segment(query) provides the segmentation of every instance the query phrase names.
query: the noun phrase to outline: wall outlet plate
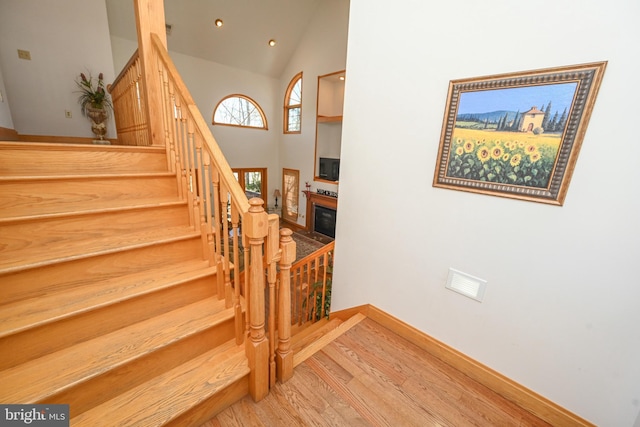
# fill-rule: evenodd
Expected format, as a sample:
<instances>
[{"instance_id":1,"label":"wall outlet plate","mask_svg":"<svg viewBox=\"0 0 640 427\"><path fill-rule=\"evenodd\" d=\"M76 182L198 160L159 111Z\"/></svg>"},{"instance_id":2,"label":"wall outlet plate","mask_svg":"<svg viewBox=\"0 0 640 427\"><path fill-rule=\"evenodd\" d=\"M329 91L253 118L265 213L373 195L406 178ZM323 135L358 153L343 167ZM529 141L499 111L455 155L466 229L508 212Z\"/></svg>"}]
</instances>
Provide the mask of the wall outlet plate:
<instances>
[{"instance_id":1,"label":"wall outlet plate","mask_svg":"<svg viewBox=\"0 0 640 427\"><path fill-rule=\"evenodd\" d=\"M31 58L30 51L18 49L17 52L18 52L18 56L20 59L31 60Z\"/></svg>"},{"instance_id":2,"label":"wall outlet plate","mask_svg":"<svg viewBox=\"0 0 640 427\"><path fill-rule=\"evenodd\" d=\"M478 301L481 302L484 296L487 281L470 275L454 269L450 267L447 282L445 287L451 290Z\"/></svg>"}]
</instances>

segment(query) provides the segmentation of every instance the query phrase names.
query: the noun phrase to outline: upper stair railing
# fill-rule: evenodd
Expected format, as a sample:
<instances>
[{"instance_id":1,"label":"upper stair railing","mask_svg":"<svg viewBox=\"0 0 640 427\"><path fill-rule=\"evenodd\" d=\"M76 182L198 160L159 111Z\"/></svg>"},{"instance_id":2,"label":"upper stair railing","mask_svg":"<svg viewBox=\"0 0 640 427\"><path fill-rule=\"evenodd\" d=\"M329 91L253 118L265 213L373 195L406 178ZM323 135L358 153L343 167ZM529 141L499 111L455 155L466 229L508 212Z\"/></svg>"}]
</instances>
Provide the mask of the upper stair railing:
<instances>
[{"instance_id":1,"label":"upper stair railing","mask_svg":"<svg viewBox=\"0 0 640 427\"><path fill-rule=\"evenodd\" d=\"M114 108L113 108L117 134L119 143L125 145L151 145L147 124L146 103L142 89L142 66L137 49L120 74L112 84L108 86Z\"/></svg>"}]
</instances>

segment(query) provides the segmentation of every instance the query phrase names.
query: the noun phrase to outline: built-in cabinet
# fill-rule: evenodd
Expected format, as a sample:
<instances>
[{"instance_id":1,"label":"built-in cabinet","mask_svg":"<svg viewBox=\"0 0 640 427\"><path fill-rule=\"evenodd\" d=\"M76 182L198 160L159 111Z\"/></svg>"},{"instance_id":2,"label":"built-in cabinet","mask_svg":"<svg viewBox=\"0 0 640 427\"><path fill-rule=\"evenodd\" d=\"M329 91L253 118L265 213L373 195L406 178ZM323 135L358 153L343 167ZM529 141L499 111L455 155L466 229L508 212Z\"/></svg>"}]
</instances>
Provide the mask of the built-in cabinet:
<instances>
[{"instance_id":1,"label":"built-in cabinet","mask_svg":"<svg viewBox=\"0 0 640 427\"><path fill-rule=\"evenodd\" d=\"M339 178L341 143L344 94L345 82L345 70L318 77L316 131L314 180L336 183Z\"/></svg>"}]
</instances>

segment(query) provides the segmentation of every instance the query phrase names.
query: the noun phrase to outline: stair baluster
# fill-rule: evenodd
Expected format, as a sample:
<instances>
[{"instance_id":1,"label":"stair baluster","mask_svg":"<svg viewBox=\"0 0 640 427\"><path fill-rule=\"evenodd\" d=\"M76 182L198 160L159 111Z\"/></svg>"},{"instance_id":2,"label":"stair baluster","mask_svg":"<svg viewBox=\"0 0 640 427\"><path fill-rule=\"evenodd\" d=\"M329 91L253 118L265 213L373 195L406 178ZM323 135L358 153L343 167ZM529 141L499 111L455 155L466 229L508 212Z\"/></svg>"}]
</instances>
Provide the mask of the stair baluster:
<instances>
[{"instance_id":1,"label":"stair baluster","mask_svg":"<svg viewBox=\"0 0 640 427\"><path fill-rule=\"evenodd\" d=\"M249 200L250 206L244 222L244 231L247 235L249 240L249 269L248 273L250 277L248 293L250 315L249 338L246 342L247 355L251 369L249 384L249 391L254 400L260 400L268 394L269 389L268 385L269 371L268 359L269 355L269 346L265 334L265 306L264 302L265 290L264 282L263 249L264 240L267 235L268 227L268 221L267 214L262 207L263 201L257 198Z\"/></svg>"},{"instance_id":2,"label":"stair baluster","mask_svg":"<svg viewBox=\"0 0 640 427\"><path fill-rule=\"evenodd\" d=\"M280 242L281 254L279 263L280 269L280 278L278 304L278 345L276 361L278 380L284 382L291 378L293 374L293 353L291 347L291 266L296 257L296 242L291 238L292 232L289 228L280 230Z\"/></svg>"},{"instance_id":3,"label":"stair baluster","mask_svg":"<svg viewBox=\"0 0 640 427\"><path fill-rule=\"evenodd\" d=\"M268 221L269 221L267 238L265 244L265 262L267 266L268 294L268 313L269 359L270 370L269 383L270 387L274 387L276 380L276 366L275 357L276 335L276 312L277 308L276 293L276 286L277 272L276 265L280 258L279 241L279 218L277 214L270 214Z\"/></svg>"}]
</instances>

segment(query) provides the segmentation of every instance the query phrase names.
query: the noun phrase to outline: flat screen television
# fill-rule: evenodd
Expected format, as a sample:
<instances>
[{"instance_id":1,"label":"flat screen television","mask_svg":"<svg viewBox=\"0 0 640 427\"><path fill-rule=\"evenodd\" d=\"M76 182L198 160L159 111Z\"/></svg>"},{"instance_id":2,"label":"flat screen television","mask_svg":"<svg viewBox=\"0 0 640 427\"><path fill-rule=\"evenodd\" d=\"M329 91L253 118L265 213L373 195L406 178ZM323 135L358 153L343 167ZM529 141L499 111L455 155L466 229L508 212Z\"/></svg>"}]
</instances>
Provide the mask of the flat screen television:
<instances>
[{"instance_id":1,"label":"flat screen television","mask_svg":"<svg viewBox=\"0 0 640 427\"><path fill-rule=\"evenodd\" d=\"M338 181L339 178L340 160L341 159L320 157L319 160L319 172L318 176L323 179L331 181Z\"/></svg>"}]
</instances>

